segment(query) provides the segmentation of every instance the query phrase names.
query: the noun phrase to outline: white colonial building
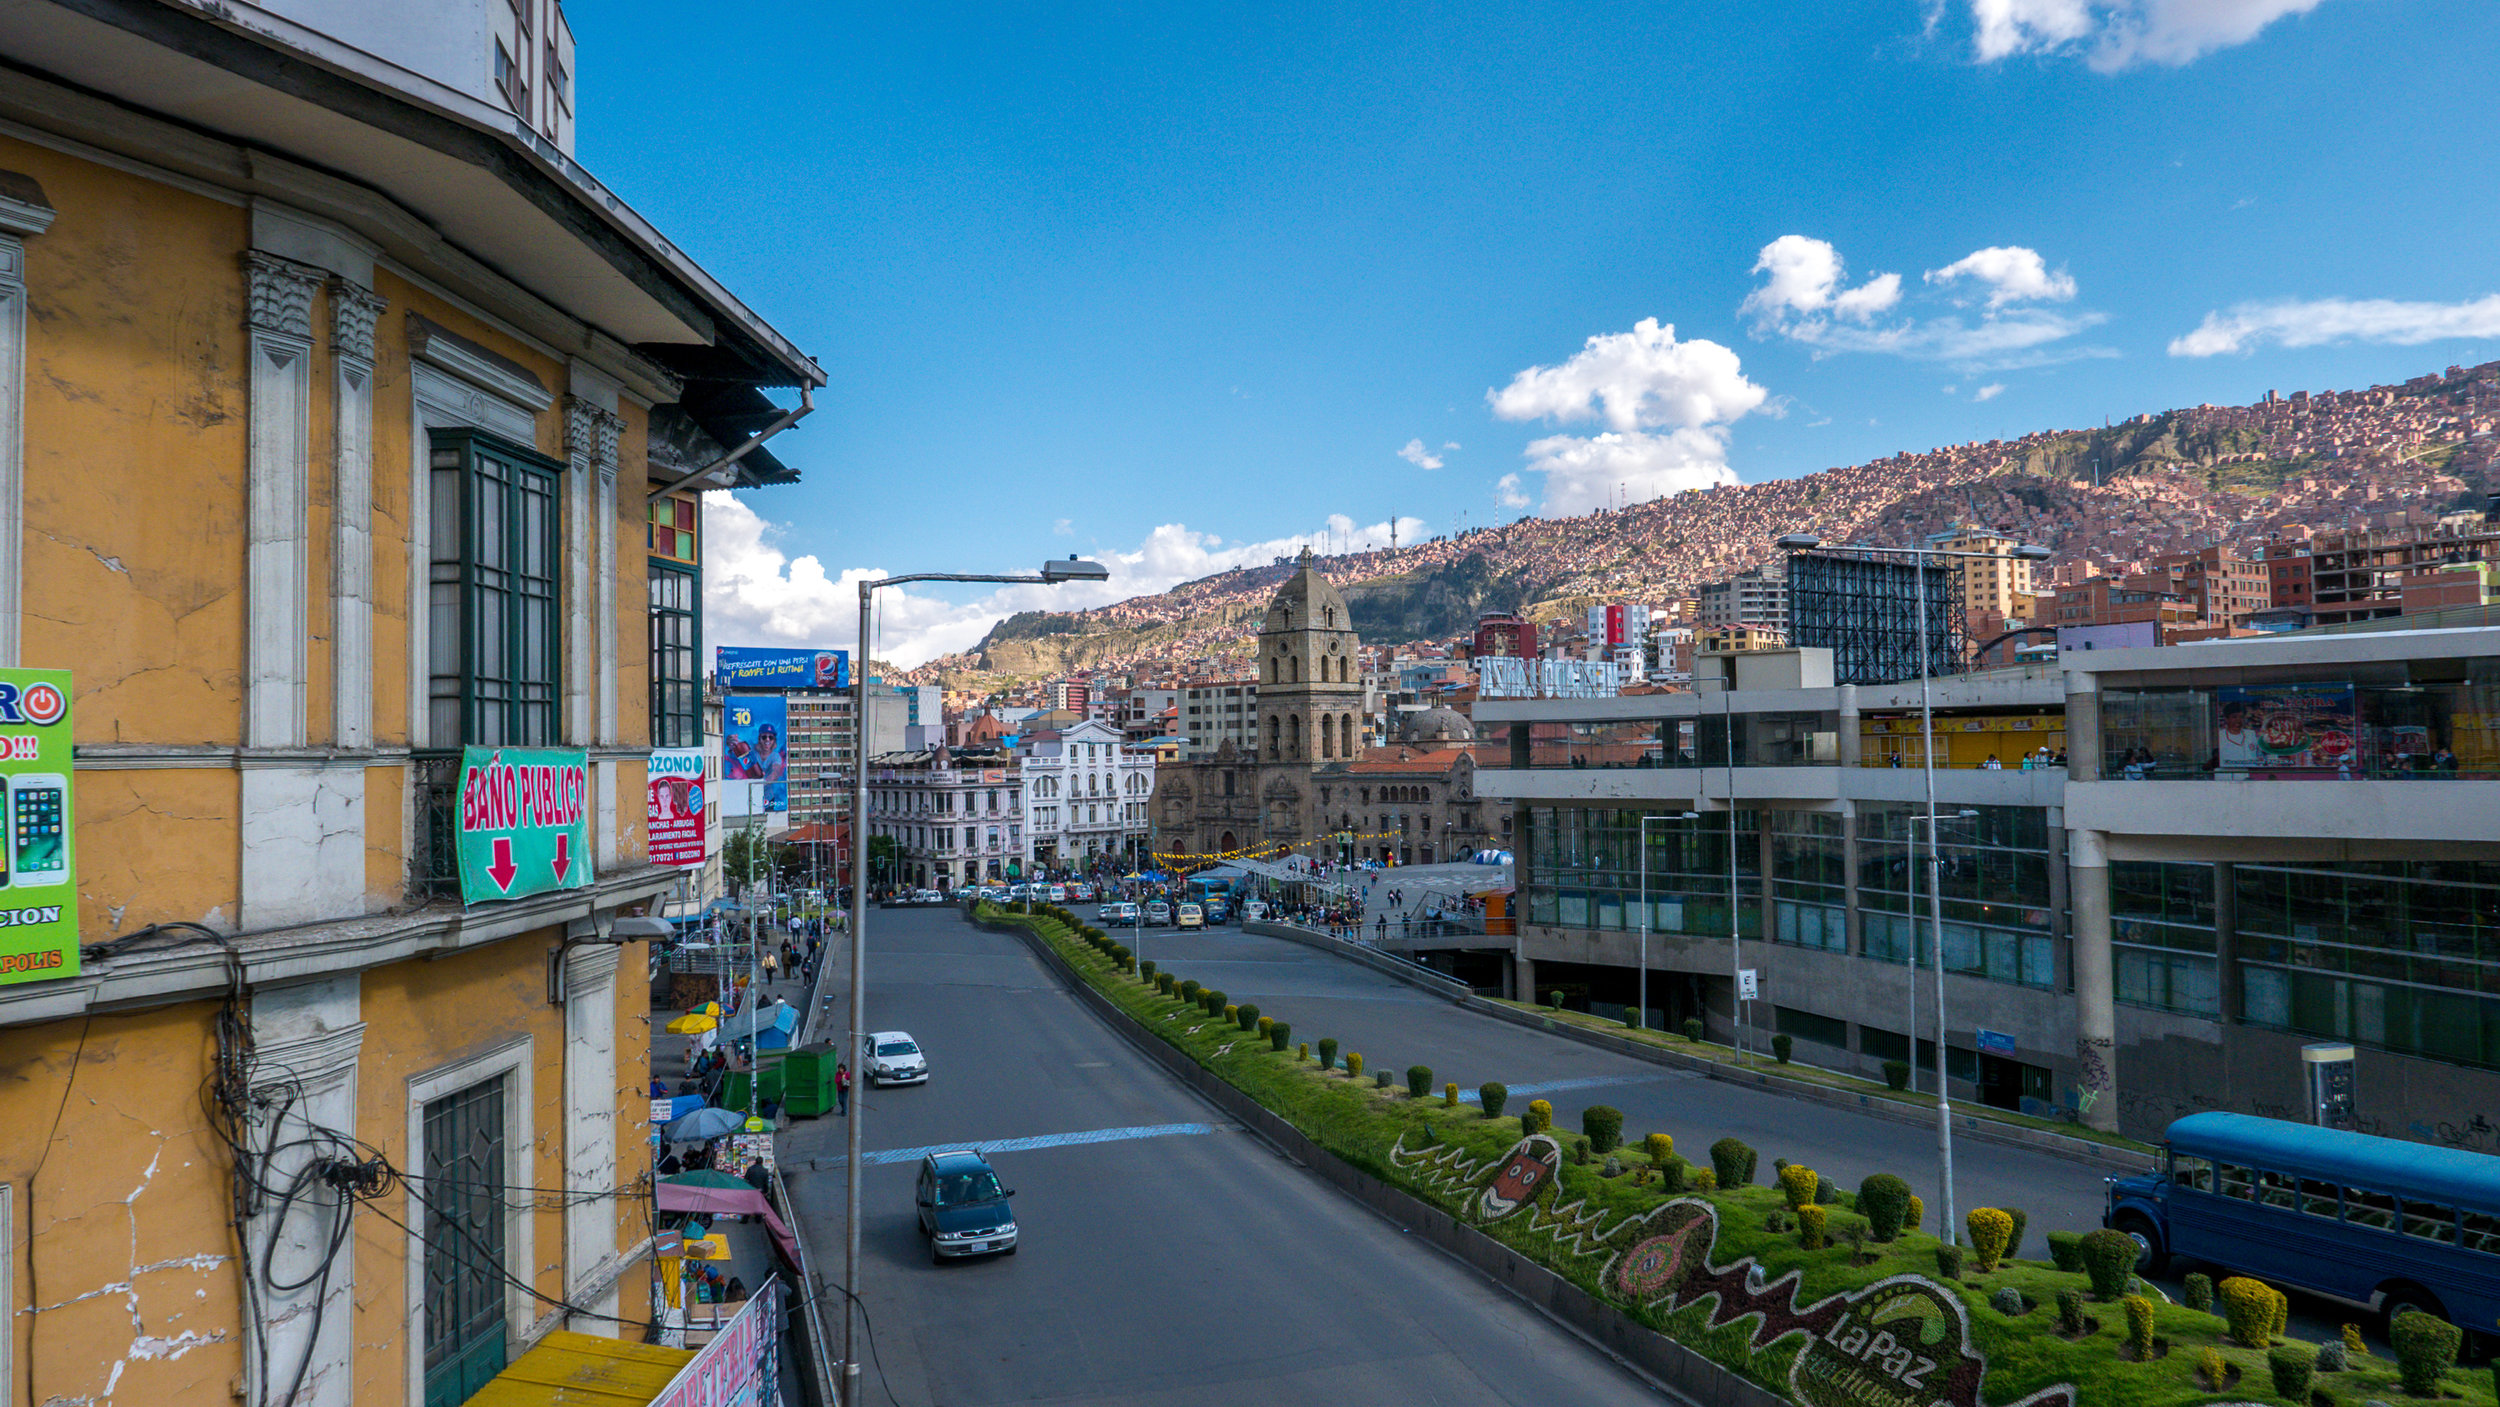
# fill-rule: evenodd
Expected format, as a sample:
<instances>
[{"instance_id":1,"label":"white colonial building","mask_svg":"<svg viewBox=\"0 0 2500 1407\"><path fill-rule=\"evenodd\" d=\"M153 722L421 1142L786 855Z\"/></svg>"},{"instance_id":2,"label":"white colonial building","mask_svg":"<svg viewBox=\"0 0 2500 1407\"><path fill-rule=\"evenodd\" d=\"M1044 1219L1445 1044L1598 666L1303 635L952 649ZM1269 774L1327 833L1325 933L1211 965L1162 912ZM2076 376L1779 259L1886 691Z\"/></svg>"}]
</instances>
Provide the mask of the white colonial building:
<instances>
[{"instance_id":1,"label":"white colonial building","mask_svg":"<svg viewBox=\"0 0 2500 1407\"><path fill-rule=\"evenodd\" d=\"M1091 718L1061 730L1028 733L1018 746L1022 779L1027 793L1033 859L1045 866L1083 869L1105 858L1128 865L1144 845L1148 831L1147 806L1154 788L1155 760L1153 749L1127 746L1119 726Z\"/></svg>"},{"instance_id":2,"label":"white colonial building","mask_svg":"<svg viewBox=\"0 0 2500 1407\"><path fill-rule=\"evenodd\" d=\"M872 758L867 785L869 835L894 841L896 868L873 873L874 883L941 888L1018 878L1032 863L1031 838L1026 829L1021 783L1011 758L998 752L951 757L945 748L888 754Z\"/></svg>"}]
</instances>

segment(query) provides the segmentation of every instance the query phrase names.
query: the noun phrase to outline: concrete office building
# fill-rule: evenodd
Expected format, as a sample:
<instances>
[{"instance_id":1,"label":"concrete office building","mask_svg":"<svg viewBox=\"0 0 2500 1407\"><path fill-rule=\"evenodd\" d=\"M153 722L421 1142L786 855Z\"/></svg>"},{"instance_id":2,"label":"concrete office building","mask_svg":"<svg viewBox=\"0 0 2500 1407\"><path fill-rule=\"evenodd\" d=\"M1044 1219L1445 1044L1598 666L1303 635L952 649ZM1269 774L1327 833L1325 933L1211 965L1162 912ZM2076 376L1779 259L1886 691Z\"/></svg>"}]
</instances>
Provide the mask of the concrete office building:
<instances>
[{"instance_id":1,"label":"concrete office building","mask_svg":"<svg viewBox=\"0 0 2500 1407\"><path fill-rule=\"evenodd\" d=\"M1701 585L1698 595L1698 624L1705 629L1745 627L1759 627L1785 632L1788 626L1789 595L1784 562L1773 562L1739 573L1725 581Z\"/></svg>"},{"instance_id":2,"label":"concrete office building","mask_svg":"<svg viewBox=\"0 0 2500 1407\"><path fill-rule=\"evenodd\" d=\"M2066 655L2061 662L1936 681L1949 1069L1953 1095L2155 1137L2173 1117L2208 1107L2304 1118L2301 1046L2319 1040L2357 1045L2360 1128L2381 1134L2488 1147L2461 1114L2500 1103L2500 628L2274 636ZM1507 766L1479 770L1478 794L1516 806L1521 920L1516 937L1455 939L1428 959L1469 979L1612 1011L1632 1000L1642 904L1649 905L1652 1022L1701 1017L1720 1040L1733 1026L1729 896L1742 931L1740 963L1761 973L1754 1035L1790 1034L1803 1061L1870 1074L1909 1054L1914 1008L1922 1067L1932 1072L1933 992L1928 934L1917 683L1833 688L1820 651L1702 657L1702 692L1586 700L1482 700L1475 715L1484 737L1508 739ZM2023 770L2042 747L2070 765ZM1637 847L1648 825L1646 889Z\"/></svg>"}]
</instances>

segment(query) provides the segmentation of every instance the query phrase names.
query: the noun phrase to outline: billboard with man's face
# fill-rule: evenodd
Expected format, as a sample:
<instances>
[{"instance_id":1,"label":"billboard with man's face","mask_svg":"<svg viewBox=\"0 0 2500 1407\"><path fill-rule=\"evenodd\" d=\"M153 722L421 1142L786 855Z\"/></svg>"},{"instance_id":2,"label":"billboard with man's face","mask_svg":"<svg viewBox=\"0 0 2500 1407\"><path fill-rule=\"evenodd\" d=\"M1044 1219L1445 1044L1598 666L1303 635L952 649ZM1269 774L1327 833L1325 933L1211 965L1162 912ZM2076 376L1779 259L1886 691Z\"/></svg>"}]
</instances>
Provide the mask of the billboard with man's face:
<instances>
[{"instance_id":1,"label":"billboard with man's face","mask_svg":"<svg viewBox=\"0 0 2500 1407\"><path fill-rule=\"evenodd\" d=\"M730 695L724 702L723 758L722 774L734 801L738 794L760 790L763 813L787 813L787 700L781 695L762 695ZM753 814L747 806L732 809L729 814ZM761 788L738 786L745 782L762 782Z\"/></svg>"}]
</instances>

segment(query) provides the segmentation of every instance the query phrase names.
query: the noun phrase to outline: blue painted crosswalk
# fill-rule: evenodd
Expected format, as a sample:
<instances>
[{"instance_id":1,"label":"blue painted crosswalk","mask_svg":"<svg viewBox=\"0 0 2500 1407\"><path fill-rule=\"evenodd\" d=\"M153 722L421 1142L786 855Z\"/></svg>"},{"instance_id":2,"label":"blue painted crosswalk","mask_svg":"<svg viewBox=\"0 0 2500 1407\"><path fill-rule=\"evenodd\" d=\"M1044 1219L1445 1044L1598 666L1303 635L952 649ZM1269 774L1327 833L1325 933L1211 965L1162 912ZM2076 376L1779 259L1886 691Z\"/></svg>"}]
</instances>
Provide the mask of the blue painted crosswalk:
<instances>
[{"instance_id":1,"label":"blue painted crosswalk","mask_svg":"<svg viewBox=\"0 0 2500 1407\"><path fill-rule=\"evenodd\" d=\"M869 1166L914 1162L928 1155L972 1148L985 1154L1034 1151L1065 1147L1178 1136L1208 1135L1218 1131L1219 1126L1205 1123L1178 1123L1170 1124L1108 1128L1001 1140L961 1141L910 1148L872 1151L863 1155L862 1162ZM821 1167L840 1167L847 1160L838 1156L818 1161Z\"/></svg>"},{"instance_id":2,"label":"blue painted crosswalk","mask_svg":"<svg viewBox=\"0 0 2500 1407\"><path fill-rule=\"evenodd\" d=\"M1506 1085L1508 1096L1513 1099L1532 1098L1554 1093L1583 1089L1651 1082L1667 1078L1663 1075L1627 1074L1628 1075L1597 1076ZM1458 1096L1463 1103L1479 1103L1479 1093L1474 1090L1465 1090Z\"/></svg>"}]
</instances>

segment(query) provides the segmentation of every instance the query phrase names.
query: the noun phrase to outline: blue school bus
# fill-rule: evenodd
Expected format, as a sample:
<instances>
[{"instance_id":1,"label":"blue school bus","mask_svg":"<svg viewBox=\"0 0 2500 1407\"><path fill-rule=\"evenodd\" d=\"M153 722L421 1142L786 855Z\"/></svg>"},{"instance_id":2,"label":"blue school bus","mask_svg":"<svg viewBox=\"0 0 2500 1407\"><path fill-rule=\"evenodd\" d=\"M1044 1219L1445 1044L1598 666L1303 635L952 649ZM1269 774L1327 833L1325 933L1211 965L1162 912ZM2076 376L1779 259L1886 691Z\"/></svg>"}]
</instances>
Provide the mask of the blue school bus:
<instances>
[{"instance_id":1,"label":"blue school bus","mask_svg":"<svg viewBox=\"0 0 2500 1407\"><path fill-rule=\"evenodd\" d=\"M2150 1175L2109 1178L2104 1223L2138 1242L2140 1272L2153 1273L2172 1257L2186 1258L2371 1310L2390 1320L2408 1309L2423 1310L2482 1337L2500 1336L2500 1157L2238 1114L2211 1112L2187 1116L2168 1125L2163 1167Z\"/></svg>"}]
</instances>

